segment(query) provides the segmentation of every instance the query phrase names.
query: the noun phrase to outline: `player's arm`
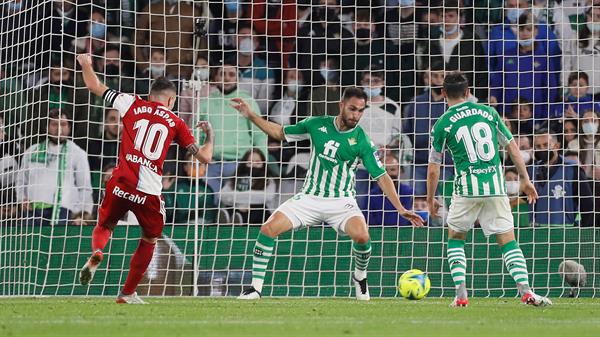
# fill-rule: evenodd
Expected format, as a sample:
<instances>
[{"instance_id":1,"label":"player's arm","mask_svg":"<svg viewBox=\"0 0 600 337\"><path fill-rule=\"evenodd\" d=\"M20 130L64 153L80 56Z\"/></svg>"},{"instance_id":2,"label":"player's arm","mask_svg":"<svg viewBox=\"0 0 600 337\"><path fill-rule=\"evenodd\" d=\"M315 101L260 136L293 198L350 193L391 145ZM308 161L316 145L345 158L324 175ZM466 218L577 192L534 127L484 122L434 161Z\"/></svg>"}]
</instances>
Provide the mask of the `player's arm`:
<instances>
[{"instance_id":1,"label":"player's arm","mask_svg":"<svg viewBox=\"0 0 600 337\"><path fill-rule=\"evenodd\" d=\"M439 202L435 198L435 196L440 175L440 169L441 165L439 163L431 162L431 160L428 164L427 179L427 195L426 199L428 206L430 215L434 217L438 217L438 211L441 206Z\"/></svg>"},{"instance_id":2,"label":"player's arm","mask_svg":"<svg viewBox=\"0 0 600 337\"><path fill-rule=\"evenodd\" d=\"M83 78L87 88L94 94L98 96L102 97L108 89L108 87L102 83L96 75L93 69L92 62L92 58L90 54L81 54L76 57L82 69L83 74Z\"/></svg>"},{"instance_id":3,"label":"player's arm","mask_svg":"<svg viewBox=\"0 0 600 337\"><path fill-rule=\"evenodd\" d=\"M526 194L529 204L535 203L538 198L538 195L534 185L531 181L529 176L524 162L521 156L519 148L514 139L511 139L506 148L506 149L511 159L517 170L521 180L521 184L523 188L523 192Z\"/></svg>"},{"instance_id":4,"label":"player's arm","mask_svg":"<svg viewBox=\"0 0 600 337\"><path fill-rule=\"evenodd\" d=\"M409 220L413 226L418 227L424 227L423 219L418 215L412 211L406 209L401 203L394 184L390 176L386 173L377 178L377 182L379 186L383 192L393 205L401 216Z\"/></svg>"},{"instance_id":5,"label":"player's arm","mask_svg":"<svg viewBox=\"0 0 600 337\"><path fill-rule=\"evenodd\" d=\"M427 177L427 192L426 201L428 205L428 209L431 216L436 217L438 216L438 211L441 205L435 198L438 182L439 184L440 170L443 158L443 154L445 146L446 132L442 125L438 125L439 119L434 126L431 133L431 146L429 158Z\"/></svg>"},{"instance_id":6,"label":"player's arm","mask_svg":"<svg viewBox=\"0 0 600 337\"><path fill-rule=\"evenodd\" d=\"M187 147L187 150L198 160L203 163L207 164L211 161L213 154L213 143L214 135L213 130L211 124L207 121L201 121L195 126L202 130L206 135L206 137L203 145L199 146L196 142Z\"/></svg>"},{"instance_id":7,"label":"player's arm","mask_svg":"<svg viewBox=\"0 0 600 337\"><path fill-rule=\"evenodd\" d=\"M282 126L276 123L268 121L257 114L253 111L248 103L241 98L233 98L231 106L240 112L243 116L249 120L259 128L270 137L279 141L285 140L285 135Z\"/></svg>"}]
</instances>

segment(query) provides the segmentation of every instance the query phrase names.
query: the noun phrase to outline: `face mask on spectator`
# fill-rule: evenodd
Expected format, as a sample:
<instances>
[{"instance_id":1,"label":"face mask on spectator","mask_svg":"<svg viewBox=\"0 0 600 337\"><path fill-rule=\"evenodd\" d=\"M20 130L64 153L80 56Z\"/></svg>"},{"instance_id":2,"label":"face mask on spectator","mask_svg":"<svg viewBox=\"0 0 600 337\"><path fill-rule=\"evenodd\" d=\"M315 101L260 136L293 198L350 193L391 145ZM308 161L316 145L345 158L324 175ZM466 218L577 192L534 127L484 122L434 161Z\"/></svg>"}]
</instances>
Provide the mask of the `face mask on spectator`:
<instances>
[{"instance_id":1,"label":"face mask on spectator","mask_svg":"<svg viewBox=\"0 0 600 337\"><path fill-rule=\"evenodd\" d=\"M517 196L519 193L520 185L518 181L506 181L506 191L509 196Z\"/></svg>"},{"instance_id":2,"label":"face mask on spectator","mask_svg":"<svg viewBox=\"0 0 600 337\"><path fill-rule=\"evenodd\" d=\"M523 47L529 47L533 45L534 41L534 40L530 38L530 39L519 40L519 45Z\"/></svg>"},{"instance_id":3,"label":"face mask on spectator","mask_svg":"<svg viewBox=\"0 0 600 337\"><path fill-rule=\"evenodd\" d=\"M519 8L509 8L507 9L506 10L506 16L511 23L516 23L521 15L524 13L525 9Z\"/></svg>"},{"instance_id":4,"label":"face mask on spectator","mask_svg":"<svg viewBox=\"0 0 600 337\"><path fill-rule=\"evenodd\" d=\"M225 3L226 8L228 13L236 13L238 8L238 1L236 0L227 0Z\"/></svg>"},{"instance_id":5,"label":"face mask on spectator","mask_svg":"<svg viewBox=\"0 0 600 337\"><path fill-rule=\"evenodd\" d=\"M165 65L158 65L154 64L156 65L151 65L149 69L151 74L159 76L164 74L165 69Z\"/></svg>"},{"instance_id":6,"label":"face mask on spectator","mask_svg":"<svg viewBox=\"0 0 600 337\"><path fill-rule=\"evenodd\" d=\"M549 150L537 150L535 151L534 152L534 156L537 162L544 164L548 163L551 157L551 151Z\"/></svg>"},{"instance_id":7,"label":"face mask on spectator","mask_svg":"<svg viewBox=\"0 0 600 337\"><path fill-rule=\"evenodd\" d=\"M298 90L300 85L298 81L294 80L290 80L286 85L287 90L295 95L297 94L299 90Z\"/></svg>"},{"instance_id":8,"label":"face mask on spectator","mask_svg":"<svg viewBox=\"0 0 600 337\"><path fill-rule=\"evenodd\" d=\"M598 129L598 124L593 122L585 122L587 123L583 123L582 128L583 134L588 135L594 135L597 133Z\"/></svg>"},{"instance_id":9,"label":"face mask on spectator","mask_svg":"<svg viewBox=\"0 0 600 337\"><path fill-rule=\"evenodd\" d=\"M106 74L109 75L119 75L120 71L119 66L118 66L114 64L109 64L107 65L106 66Z\"/></svg>"},{"instance_id":10,"label":"face mask on spectator","mask_svg":"<svg viewBox=\"0 0 600 337\"><path fill-rule=\"evenodd\" d=\"M589 31L593 33L597 33L600 32L600 23L594 22L587 22L586 25Z\"/></svg>"},{"instance_id":11,"label":"face mask on spectator","mask_svg":"<svg viewBox=\"0 0 600 337\"><path fill-rule=\"evenodd\" d=\"M520 150L520 153L523 160L525 164L529 163L531 159L531 155L529 151L525 150Z\"/></svg>"},{"instance_id":12,"label":"face mask on spectator","mask_svg":"<svg viewBox=\"0 0 600 337\"><path fill-rule=\"evenodd\" d=\"M203 81L207 81L209 78L209 69L207 68L198 68L196 69L195 70L195 78L198 80Z\"/></svg>"},{"instance_id":13,"label":"face mask on spectator","mask_svg":"<svg viewBox=\"0 0 600 337\"><path fill-rule=\"evenodd\" d=\"M382 89L381 87L372 87L366 86L364 87L363 88L364 93L365 92L367 96L371 98L374 97L381 95Z\"/></svg>"},{"instance_id":14,"label":"face mask on spectator","mask_svg":"<svg viewBox=\"0 0 600 337\"><path fill-rule=\"evenodd\" d=\"M371 30L367 28L361 28L356 30L356 38L359 39L367 39L371 37Z\"/></svg>"},{"instance_id":15,"label":"face mask on spectator","mask_svg":"<svg viewBox=\"0 0 600 337\"><path fill-rule=\"evenodd\" d=\"M104 23L96 22L92 22L91 25L91 36L95 38L100 39L104 38L106 33L106 26Z\"/></svg>"},{"instance_id":16,"label":"face mask on spectator","mask_svg":"<svg viewBox=\"0 0 600 337\"><path fill-rule=\"evenodd\" d=\"M401 7L410 7L415 5L415 0L400 0L400 2L399 2Z\"/></svg>"},{"instance_id":17,"label":"face mask on spectator","mask_svg":"<svg viewBox=\"0 0 600 337\"><path fill-rule=\"evenodd\" d=\"M255 50L255 46L253 40L250 38L243 38L240 42L239 50L240 54L247 55L251 55L254 50Z\"/></svg>"},{"instance_id":18,"label":"face mask on spectator","mask_svg":"<svg viewBox=\"0 0 600 337\"><path fill-rule=\"evenodd\" d=\"M459 29L459 25L457 25L459 24L455 25L449 30L445 30L445 35L452 35L456 33Z\"/></svg>"},{"instance_id":19,"label":"face mask on spectator","mask_svg":"<svg viewBox=\"0 0 600 337\"><path fill-rule=\"evenodd\" d=\"M337 78L337 71L326 68L321 68L320 71L321 76L326 80L329 82L335 82Z\"/></svg>"}]
</instances>

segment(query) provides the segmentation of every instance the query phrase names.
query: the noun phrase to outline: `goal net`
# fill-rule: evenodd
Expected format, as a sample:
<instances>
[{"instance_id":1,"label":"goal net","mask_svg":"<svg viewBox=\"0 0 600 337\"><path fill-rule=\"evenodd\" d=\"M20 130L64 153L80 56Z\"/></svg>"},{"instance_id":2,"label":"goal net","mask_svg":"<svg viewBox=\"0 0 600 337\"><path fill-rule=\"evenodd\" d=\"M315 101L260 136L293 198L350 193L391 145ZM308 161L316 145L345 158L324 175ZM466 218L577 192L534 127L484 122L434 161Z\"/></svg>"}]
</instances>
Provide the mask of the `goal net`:
<instances>
[{"instance_id":1,"label":"goal net","mask_svg":"<svg viewBox=\"0 0 600 337\"><path fill-rule=\"evenodd\" d=\"M0 3L0 295L116 295L124 281L141 233L135 216L128 214L120 221L106 250L106 258L90 286L79 286L79 270L91 253L91 236L105 184L117 162L121 130L118 112L86 90L75 55L92 52L95 72L112 89L146 98L153 80L164 75L178 87L178 99L174 109L192 130L199 120L209 120L215 128L215 152L212 164L200 166L174 144L164 166L163 191L166 207L166 225L138 292L143 295L236 296L251 280L253 247L261 225L281 203L301 192L310 165L310 143L272 141L229 106L231 97L246 98L256 113L278 124L291 125L311 116L337 116L344 87L362 87L369 99L359 124L370 137L406 208L413 209L427 221L426 228L413 228L398 215L362 165L356 164L356 198L369 226L374 251L368 268L370 292L374 297L395 297L399 275L412 267L426 271L432 282L431 296L453 296L453 285L446 260L447 218L454 189L455 170L449 153L444 157L437 197L442 205L440 218L430 217L425 199L431 128L447 108L440 88L445 74L460 69L470 81L470 101L493 105L513 134L540 197L536 205L528 205L511 158L502 150L504 170L499 186L486 186L509 194L517 238L523 250L534 289L548 296L598 296L600 260L598 226L600 210L600 77L596 47L600 37L600 2L593 0L532 1L424 0L261 0L184 1L180 0L7 0ZM351 241L325 224L280 235L266 273L264 294L272 296L353 296ZM516 296L515 286L502 263L500 248L475 225L466 242L468 287L474 296ZM558 265L571 259L585 268L573 293Z\"/></svg>"}]
</instances>

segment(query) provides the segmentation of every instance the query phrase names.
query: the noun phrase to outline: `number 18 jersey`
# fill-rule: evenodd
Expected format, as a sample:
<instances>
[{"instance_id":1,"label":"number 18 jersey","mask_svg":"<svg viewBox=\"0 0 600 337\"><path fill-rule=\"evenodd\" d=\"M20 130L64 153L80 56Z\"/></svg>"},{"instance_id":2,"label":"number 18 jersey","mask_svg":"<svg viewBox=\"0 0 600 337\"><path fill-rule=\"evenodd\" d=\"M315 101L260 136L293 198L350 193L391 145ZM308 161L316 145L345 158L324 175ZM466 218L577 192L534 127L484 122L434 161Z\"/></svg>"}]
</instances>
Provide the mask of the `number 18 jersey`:
<instances>
[{"instance_id":1,"label":"number 18 jersey","mask_svg":"<svg viewBox=\"0 0 600 337\"><path fill-rule=\"evenodd\" d=\"M451 153L455 166L454 195L466 197L499 196L505 196L506 192L504 180L504 175L499 150L499 145L506 146L514 138L495 109L484 105L472 103L467 101L451 107L437 120L433 127L431 139L432 146L429 161L441 164L443 151L447 148Z\"/></svg>"},{"instance_id":2,"label":"number 18 jersey","mask_svg":"<svg viewBox=\"0 0 600 337\"><path fill-rule=\"evenodd\" d=\"M102 97L113 107L119 111L123 125L120 144L118 165L113 171L113 178L147 194L160 195L162 190L162 176L163 164L170 145L174 141L182 147L187 148L195 144L195 140L186 123L167 108L158 103L146 101L138 97L120 93L109 88Z\"/></svg>"}]
</instances>

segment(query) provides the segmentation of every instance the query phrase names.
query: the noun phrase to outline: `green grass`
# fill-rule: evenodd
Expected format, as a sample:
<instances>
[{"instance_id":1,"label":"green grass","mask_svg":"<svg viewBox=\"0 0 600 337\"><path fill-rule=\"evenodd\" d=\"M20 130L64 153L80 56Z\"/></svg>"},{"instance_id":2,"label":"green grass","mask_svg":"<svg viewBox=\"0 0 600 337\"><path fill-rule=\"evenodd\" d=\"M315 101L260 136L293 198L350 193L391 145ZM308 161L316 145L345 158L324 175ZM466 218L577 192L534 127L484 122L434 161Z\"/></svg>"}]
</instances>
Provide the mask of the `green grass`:
<instances>
[{"instance_id":1,"label":"green grass","mask_svg":"<svg viewBox=\"0 0 600 337\"><path fill-rule=\"evenodd\" d=\"M6 337L19 336L84 336L88 337L137 336L261 336L300 336L305 337L328 336L481 336L528 336L600 336L600 299L554 299L555 305L547 308L536 308L520 304L517 299L471 299L471 306L467 308L448 308L449 299L430 298L415 302L399 299L376 299L366 303L360 303L350 299L291 299L269 298L254 302L241 302L234 299L196 298L148 298L149 305L141 306L116 305L110 298L50 297L46 298L0 298L0 336Z\"/></svg>"}]
</instances>

